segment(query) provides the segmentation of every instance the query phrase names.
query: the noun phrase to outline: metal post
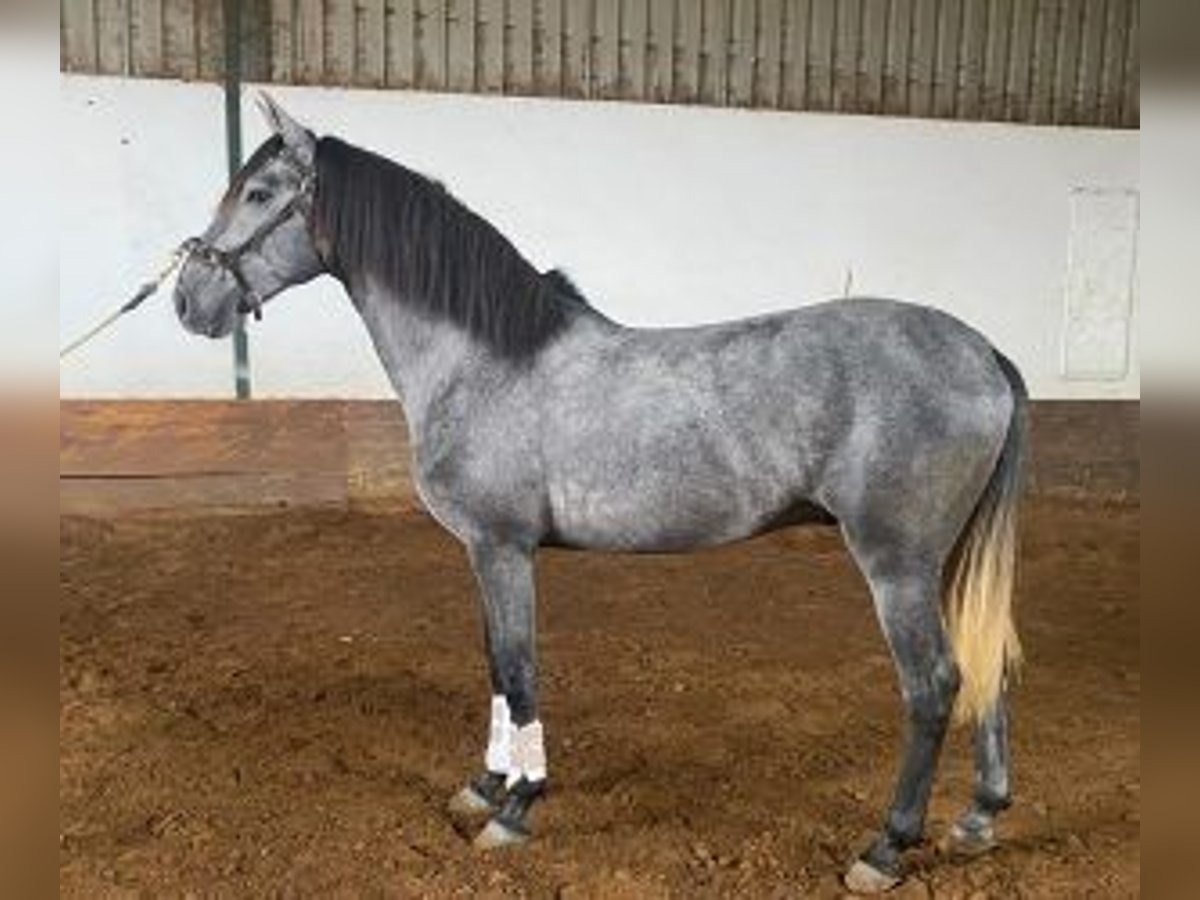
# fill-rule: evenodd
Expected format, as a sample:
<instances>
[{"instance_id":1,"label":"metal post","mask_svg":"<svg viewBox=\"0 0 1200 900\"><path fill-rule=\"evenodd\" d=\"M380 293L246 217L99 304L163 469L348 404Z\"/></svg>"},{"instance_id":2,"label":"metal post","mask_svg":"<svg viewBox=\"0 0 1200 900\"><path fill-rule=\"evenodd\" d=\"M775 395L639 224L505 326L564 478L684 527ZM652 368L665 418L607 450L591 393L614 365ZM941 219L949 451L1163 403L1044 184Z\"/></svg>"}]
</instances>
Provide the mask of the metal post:
<instances>
[{"instance_id":1,"label":"metal post","mask_svg":"<svg viewBox=\"0 0 1200 900\"><path fill-rule=\"evenodd\" d=\"M231 181L242 166L241 88L242 74L242 5L240 0L223 0L224 42L224 89L228 168ZM235 392L238 399L249 399L251 395L249 345L244 316L238 315L232 337L234 361Z\"/></svg>"}]
</instances>

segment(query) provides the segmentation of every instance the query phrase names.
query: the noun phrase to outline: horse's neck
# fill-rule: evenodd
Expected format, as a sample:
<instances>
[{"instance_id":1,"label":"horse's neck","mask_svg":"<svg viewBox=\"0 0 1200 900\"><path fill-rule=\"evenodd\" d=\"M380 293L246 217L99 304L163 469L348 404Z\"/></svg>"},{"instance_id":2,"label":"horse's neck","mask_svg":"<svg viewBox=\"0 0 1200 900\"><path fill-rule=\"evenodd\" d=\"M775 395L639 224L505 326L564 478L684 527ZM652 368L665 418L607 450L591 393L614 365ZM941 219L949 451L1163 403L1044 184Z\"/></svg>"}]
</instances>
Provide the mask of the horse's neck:
<instances>
[{"instance_id":1,"label":"horse's neck","mask_svg":"<svg viewBox=\"0 0 1200 900\"><path fill-rule=\"evenodd\" d=\"M434 319L385 289L374 286L352 288L351 294L390 380L404 407L410 430L416 433L423 427L431 407L455 385L469 379L482 363L478 346L462 331L450 323Z\"/></svg>"}]
</instances>

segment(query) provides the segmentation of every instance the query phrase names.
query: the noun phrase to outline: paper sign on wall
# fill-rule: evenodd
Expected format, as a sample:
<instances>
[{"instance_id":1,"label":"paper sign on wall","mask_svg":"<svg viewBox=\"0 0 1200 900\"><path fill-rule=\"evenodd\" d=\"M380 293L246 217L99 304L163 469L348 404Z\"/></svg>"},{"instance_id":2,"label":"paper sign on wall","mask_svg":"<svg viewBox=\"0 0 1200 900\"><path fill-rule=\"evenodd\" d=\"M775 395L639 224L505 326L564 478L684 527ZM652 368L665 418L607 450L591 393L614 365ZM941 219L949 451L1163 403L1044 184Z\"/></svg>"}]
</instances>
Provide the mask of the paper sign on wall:
<instances>
[{"instance_id":1,"label":"paper sign on wall","mask_svg":"<svg viewBox=\"0 0 1200 900\"><path fill-rule=\"evenodd\" d=\"M1070 380L1115 380L1124 378L1130 368L1130 329L1134 284L1138 222L1138 193L1132 190L1079 188L1072 191L1070 197L1070 225L1063 336L1062 373Z\"/></svg>"}]
</instances>

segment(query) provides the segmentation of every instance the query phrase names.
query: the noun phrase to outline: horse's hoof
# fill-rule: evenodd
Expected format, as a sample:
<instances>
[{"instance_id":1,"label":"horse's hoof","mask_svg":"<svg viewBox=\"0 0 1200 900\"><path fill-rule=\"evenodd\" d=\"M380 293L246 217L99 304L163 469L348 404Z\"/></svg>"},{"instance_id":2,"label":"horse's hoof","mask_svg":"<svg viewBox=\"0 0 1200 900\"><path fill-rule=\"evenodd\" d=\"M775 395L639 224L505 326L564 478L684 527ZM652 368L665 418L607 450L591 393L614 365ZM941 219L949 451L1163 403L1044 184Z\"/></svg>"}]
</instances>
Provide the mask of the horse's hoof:
<instances>
[{"instance_id":1,"label":"horse's hoof","mask_svg":"<svg viewBox=\"0 0 1200 900\"><path fill-rule=\"evenodd\" d=\"M845 876L844 881L848 890L857 895L867 895L883 893L895 887L902 881L899 877L882 872L863 860L859 859L855 861Z\"/></svg>"},{"instance_id":2,"label":"horse's hoof","mask_svg":"<svg viewBox=\"0 0 1200 900\"><path fill-rule=\"evenodd\" d=\"M951 827L942 844L942 849L946 854L967 857L979 856L992 850L997 846L994 830L990 825L982 828L969 826L956 822Z\"/></svg>"},{"instance_id":3,"label":"horse's hoof","mask_svg":"<svg viewBox=\"0 0 1200 900\"><path fill-rule=\"evenodd\" d=\"M475 849L484 851L519 845L528 841L530 836L527 831L507 825L493 818L484 828L475 839L474 843Z\"/></svg>"},{"instance_id":4,"label":"horse's hoof","mask_svg":"<svg viewBox=\"0 0 1200 900\"><path fill-rule=\"evenodd\" d=\"M450 799L447 805L448 811L452 814L467 817L476 817L490 814L495 811L495 806L485 797L469 785L462 789Z\"/></svg>"}]
</instances>

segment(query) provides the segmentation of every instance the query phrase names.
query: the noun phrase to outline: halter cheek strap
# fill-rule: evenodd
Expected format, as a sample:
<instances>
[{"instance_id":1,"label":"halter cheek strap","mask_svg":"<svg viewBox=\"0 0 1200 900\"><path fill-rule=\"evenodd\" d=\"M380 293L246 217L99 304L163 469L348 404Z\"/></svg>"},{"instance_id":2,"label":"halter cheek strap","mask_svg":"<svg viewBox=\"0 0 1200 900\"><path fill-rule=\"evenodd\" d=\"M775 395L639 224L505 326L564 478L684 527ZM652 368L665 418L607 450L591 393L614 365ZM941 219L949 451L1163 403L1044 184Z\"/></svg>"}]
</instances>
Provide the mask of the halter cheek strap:
<instances>
[{"instance_id":1,"label":"halter cheek strap","mask_svg":"<svg viewBox=\"0 0 1200 900\"><path fill-rule=\"evenodd\" d=\"M289 155L288 160L301 177L300 188L276 216L261 224L249 237L233 248L222 249L200 237L189 238L182 246L184 253L191 257L197 257L226 272L234 279L241 295L237 307L239 314L252 314L256 320L261 320L263 300L246 278L241 268L242 258L249 253L259 250L268 237L299 212L306 220L311 210L315 184L315 176L311 171Z\"/></svg>"}]
</instances>

